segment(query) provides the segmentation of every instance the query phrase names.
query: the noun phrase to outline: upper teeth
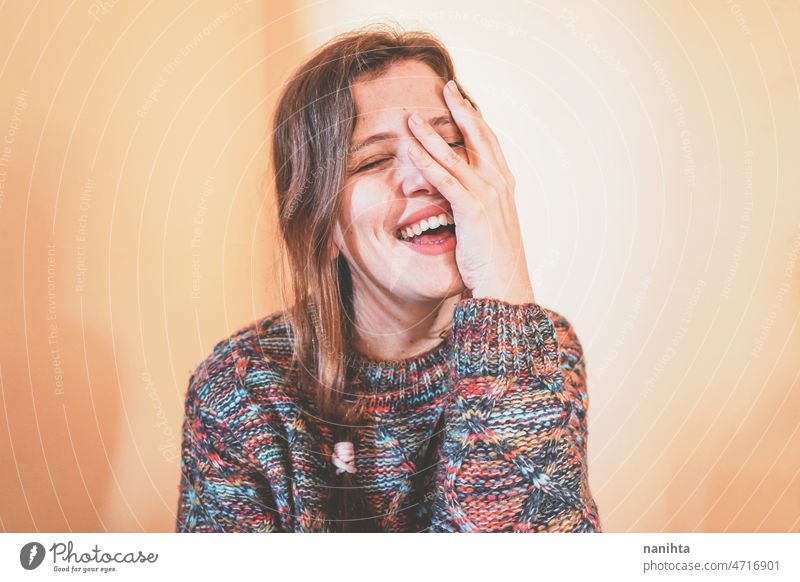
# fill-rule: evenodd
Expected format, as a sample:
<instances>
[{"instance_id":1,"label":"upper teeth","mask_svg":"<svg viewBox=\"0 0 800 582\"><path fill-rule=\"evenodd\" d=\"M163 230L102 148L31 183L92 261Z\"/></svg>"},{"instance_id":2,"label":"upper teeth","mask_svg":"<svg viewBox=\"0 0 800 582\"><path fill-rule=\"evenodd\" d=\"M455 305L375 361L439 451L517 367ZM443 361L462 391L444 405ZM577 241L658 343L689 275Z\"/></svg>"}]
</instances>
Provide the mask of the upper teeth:
<instances>
[{"instance_id":1,"label":"upper teeth","mask_svg":"<svg viewBox=\"0 0 800 582\"><path fill-rule=\"evenodd\" d=\"M411 238L420 235L422 232L442 226L450 224L454 224L452 217L444 213L435 216L431 216L418 222L400 229L398 236L402 238Z\"/></svg>"}]
</instances>

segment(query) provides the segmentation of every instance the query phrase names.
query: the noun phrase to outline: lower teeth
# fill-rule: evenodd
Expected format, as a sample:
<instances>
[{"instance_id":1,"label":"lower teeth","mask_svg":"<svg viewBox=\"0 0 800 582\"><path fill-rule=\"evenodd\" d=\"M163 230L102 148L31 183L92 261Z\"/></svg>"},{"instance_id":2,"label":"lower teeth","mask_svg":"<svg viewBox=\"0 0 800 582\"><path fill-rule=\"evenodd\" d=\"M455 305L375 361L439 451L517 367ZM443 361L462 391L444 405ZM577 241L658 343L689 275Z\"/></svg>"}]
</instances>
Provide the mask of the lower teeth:
<instances>
[{"instance_id":1,"label":"lower teeth","mask_svg":"<svg viewBox=\"0 0 800 582\"><path fill-rule=\"evenodd\" d=\"M435 240L424 239L421 237L425 235L420 235L406 241L413 244L424 245L434 245L441 244L445 242L450 239L450 236L444 236Z\"/></svg>"}]
</instances>

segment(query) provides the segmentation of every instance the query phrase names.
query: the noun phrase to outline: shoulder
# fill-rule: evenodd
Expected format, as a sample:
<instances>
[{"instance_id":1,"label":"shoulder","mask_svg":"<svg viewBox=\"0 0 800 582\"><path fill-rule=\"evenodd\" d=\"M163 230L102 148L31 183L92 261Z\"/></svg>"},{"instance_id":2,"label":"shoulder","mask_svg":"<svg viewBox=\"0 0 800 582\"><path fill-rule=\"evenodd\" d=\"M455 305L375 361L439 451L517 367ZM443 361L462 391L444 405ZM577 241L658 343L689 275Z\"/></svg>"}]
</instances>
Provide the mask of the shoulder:
<instances>
[{"instance_id":1,"label":"shoulder","mask_svg":"<svg viewBox=\"0 0 800 582\"><path fill-rule=\"evenodd\" d=\"M240 411L243 398L249 400L260 394L269 396L276 391L280 391L286 381L293 351L293 336L285 312L276 311L241 328L215 344L212 350L192 371L189 379L186 400L187 412L190 407L216 418L226 424Z\"/></svg>"}]
</instances>

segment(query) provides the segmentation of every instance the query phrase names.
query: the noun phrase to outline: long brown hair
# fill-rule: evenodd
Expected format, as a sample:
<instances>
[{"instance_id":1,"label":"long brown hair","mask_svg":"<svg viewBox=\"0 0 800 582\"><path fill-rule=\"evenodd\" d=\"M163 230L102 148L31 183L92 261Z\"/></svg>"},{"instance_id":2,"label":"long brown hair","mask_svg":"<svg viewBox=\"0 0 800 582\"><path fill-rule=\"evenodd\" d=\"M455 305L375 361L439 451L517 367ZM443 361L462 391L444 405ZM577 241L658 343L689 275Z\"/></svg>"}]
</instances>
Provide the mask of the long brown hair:
<instances>
[{"instance_id":1,"label":"long brown hair","mask_svg":"<svg viewBox=\"0 0 800 582\"><path fill-rule=\"evenodd\" d=\"M274 114L272 140L272 155L280 228L293 302L287 311L294 337L293 365L298 374L298 383L313 396L317 415L332 432L333 442L353 440L353 426L359 424L360 413L345 397L347 347L353 341L352 282L349 267L341 254L334 260L331 255L334 226L340 212L348 152L357 114L350 86L358 76L378 77L392 64L401 60L418 60L430 66L443 81L456 78L450 55L441 42L430 33L400 30L398 26L382 23L371 25L334 37L294 71L283 88ZM332 484L328 510L330 523L317 522L311 527L327 531L377 531L379 526L352 476L346 472L341 474L341 482Z\"/></svg>"}]
</instances>

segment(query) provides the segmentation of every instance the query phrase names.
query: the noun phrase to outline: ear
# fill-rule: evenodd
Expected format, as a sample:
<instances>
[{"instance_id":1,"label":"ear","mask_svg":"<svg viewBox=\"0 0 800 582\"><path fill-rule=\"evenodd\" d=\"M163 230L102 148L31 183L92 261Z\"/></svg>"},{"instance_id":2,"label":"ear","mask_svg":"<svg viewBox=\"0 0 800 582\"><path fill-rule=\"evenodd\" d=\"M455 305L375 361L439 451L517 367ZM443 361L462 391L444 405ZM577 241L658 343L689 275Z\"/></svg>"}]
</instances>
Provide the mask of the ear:
<instances>
[{"instance_id":1,"label":"ear","mask_svg":"<svg viewBox=\"0 0 800 582\"><path fill-rule=\"evenodd\" d=\"M328 254L328 260L332 262L337 259L340 253L340 249L336 243L332 242L329 249Z\"/></svg>"},{"instance_id":2,"label":"ear","mask_svg":"<svg viewBox=\"0 0 800 582\"><path fill-rule=\"evenodd\" d=\"M340 253L340 246L342 238L341 237L341 233L338 222L334 225L334 231L331 240L330 247L328 251L328 260L332 261L336 260Z\"/></svg>"}]
</instances>

